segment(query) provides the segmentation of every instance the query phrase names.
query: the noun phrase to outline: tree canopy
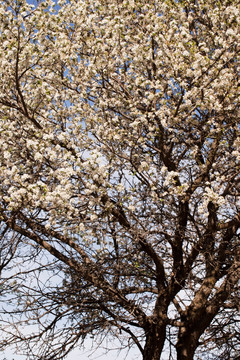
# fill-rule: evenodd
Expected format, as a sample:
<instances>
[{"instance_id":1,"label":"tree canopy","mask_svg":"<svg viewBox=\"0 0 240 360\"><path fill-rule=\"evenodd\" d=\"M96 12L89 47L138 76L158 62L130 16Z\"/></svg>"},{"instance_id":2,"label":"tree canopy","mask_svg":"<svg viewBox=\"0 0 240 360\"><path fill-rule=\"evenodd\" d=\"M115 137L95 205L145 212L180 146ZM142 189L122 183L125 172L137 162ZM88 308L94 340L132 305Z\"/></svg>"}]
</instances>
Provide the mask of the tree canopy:
<instances>
[{"instance_id":1,"label":"tree canopy","mask_svg":"<svg viewBox=\"0 0 240 360\"><path fill-rule=\"evenodd\" d=\"M239 104L240 72L239 64L240 10L238 1L178 0L108 0L38 1L35 6L24 0L1 0L0 5L0 264L1 273L0 349L13 345L31 360L62 359L90 335L97 339L107 336L119 339L120 349L136 345L143 360L240 359L239 295L240 253L239 247L240 207L240 137Z\"/></svg>"}]
</instances>

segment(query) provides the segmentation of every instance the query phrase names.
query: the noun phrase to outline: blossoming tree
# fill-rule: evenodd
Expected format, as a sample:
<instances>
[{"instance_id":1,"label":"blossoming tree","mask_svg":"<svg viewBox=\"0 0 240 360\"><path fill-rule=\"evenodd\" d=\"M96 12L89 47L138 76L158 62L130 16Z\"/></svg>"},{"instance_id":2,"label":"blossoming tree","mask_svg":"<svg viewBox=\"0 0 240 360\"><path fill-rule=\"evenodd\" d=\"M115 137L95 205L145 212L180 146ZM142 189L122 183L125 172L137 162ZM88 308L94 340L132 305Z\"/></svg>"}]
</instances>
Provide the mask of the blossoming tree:
<instances>
[{"instance_id":1,"label":"blossoming tree","mask_svg":"<svg viewBox=\"0 0 240 360\"><path fill-rule=\"evenodd\" d=\"M118 339L120 348L136 346L145 360L174 359L182 360L201 359L239 359L239 295L238 291L240 268L239 236L240 218L240 143L239 98L240 75L239 60L239 24L240 12L238 1L176 0L59 0L57 4L48 0L33 5L23 0L1 0L0 5L0 154L1 288L2 300L0 349L12 344L32 359L61 359L89 335L98 338L108 336Z\"/></svg>"}]
</instances>

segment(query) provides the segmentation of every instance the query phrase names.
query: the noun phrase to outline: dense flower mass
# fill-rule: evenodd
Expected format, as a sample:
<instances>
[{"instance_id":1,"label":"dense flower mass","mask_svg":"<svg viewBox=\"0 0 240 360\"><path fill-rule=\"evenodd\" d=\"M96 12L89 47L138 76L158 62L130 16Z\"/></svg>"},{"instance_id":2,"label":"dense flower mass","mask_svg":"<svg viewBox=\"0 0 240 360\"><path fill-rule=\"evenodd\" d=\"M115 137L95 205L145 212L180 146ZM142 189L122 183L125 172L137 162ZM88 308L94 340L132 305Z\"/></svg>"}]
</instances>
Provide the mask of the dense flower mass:
<instances>
[{"instance_id":1,"label":"dense flower mass","mask_svg":"<svg viewBox=\"0 0 240 360\"><path fill-rule=\"evenodd\" d=\"M239 119L240 79L239 55L240 51L239 1L173 0L81 0L37 1L35 5L25 0L1 0L0 5L0 206L1 235L0 253L2 276L2 293L13 305L3 306L1 313L5 326L0 327L3 339L0 348L13 344L22 346L29 359L61 359L88 335L101 336L106 333L119 339L122 346L136 344L144 360L175 359L181 360L202 359L232 359L239 356L238 280L240 273L239 233L240 223L240 123ZM37 323L39 332L25 331Z\"/></svg>"}]
</instances>

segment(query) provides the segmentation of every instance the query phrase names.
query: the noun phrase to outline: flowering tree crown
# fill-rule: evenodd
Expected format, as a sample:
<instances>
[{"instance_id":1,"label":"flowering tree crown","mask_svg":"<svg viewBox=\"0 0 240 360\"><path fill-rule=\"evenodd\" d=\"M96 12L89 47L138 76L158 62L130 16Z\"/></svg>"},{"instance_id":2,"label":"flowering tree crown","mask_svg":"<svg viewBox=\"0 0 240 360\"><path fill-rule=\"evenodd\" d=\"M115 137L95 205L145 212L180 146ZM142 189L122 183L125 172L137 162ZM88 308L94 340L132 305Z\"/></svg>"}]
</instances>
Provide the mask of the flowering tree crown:
<instances>
[{"instance_id":1,"label":"flowering tree crown","mask_svg":"<svg viewBox=\"0 0 240 360\"><path fill-rule=\"evenodd\" d=\"M37 345L31 349L33 358L59 359L66 355L77 342L89 334L100 335L108 332L122 341L123 346L127 340L136 344L145 360L159 360L164 348L179 360L190 360L195 355L211 351L222 359L229 359L239 353L237 320L239 264L238 231L240 224L239 199L240 135L239 116L239 6L237 1L183 1L107 0L43 1L34 6L25 1L0 1L0 118L0 190L1 250L3 282L3 292L17 302L23 317L18 317L14 310L5 309L17 318L3 330L3 345L21 342L29 355L29 343ZM40 325L39 334L20 334L24 323ZM50 273L54 278L53 284L49 281Z\"/></svg>"}]
</instances>

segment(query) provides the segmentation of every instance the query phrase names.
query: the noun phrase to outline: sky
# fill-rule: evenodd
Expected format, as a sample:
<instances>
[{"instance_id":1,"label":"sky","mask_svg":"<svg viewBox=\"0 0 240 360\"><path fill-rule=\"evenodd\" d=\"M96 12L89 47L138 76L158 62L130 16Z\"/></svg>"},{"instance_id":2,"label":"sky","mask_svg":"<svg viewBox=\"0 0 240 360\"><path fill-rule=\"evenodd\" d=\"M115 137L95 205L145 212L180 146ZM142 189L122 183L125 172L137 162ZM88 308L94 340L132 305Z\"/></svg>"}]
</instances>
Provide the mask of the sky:
<instances>
[{"instance_id":1,"label":"sky","mask_svg":"<svg viewBox=\"0 0 240 360\"><path fill-rule=\"evenodd\" d=\"M96 350L94 353L93 350L90 350L92 345L92 340L86 342L86 348L85 350L81 350L77 349L73 350L64 360L135 360L139 359L140 354L137 349L130 349L128 353L124 352L123 350L120 354L118 350L113 350L106 354L106 352L102 349ZM26 359L26 356L22 356L18 354L14 354L10 349L0 353L0 360L33 360L31 359Z\"/></svg>"}]
</instances>

